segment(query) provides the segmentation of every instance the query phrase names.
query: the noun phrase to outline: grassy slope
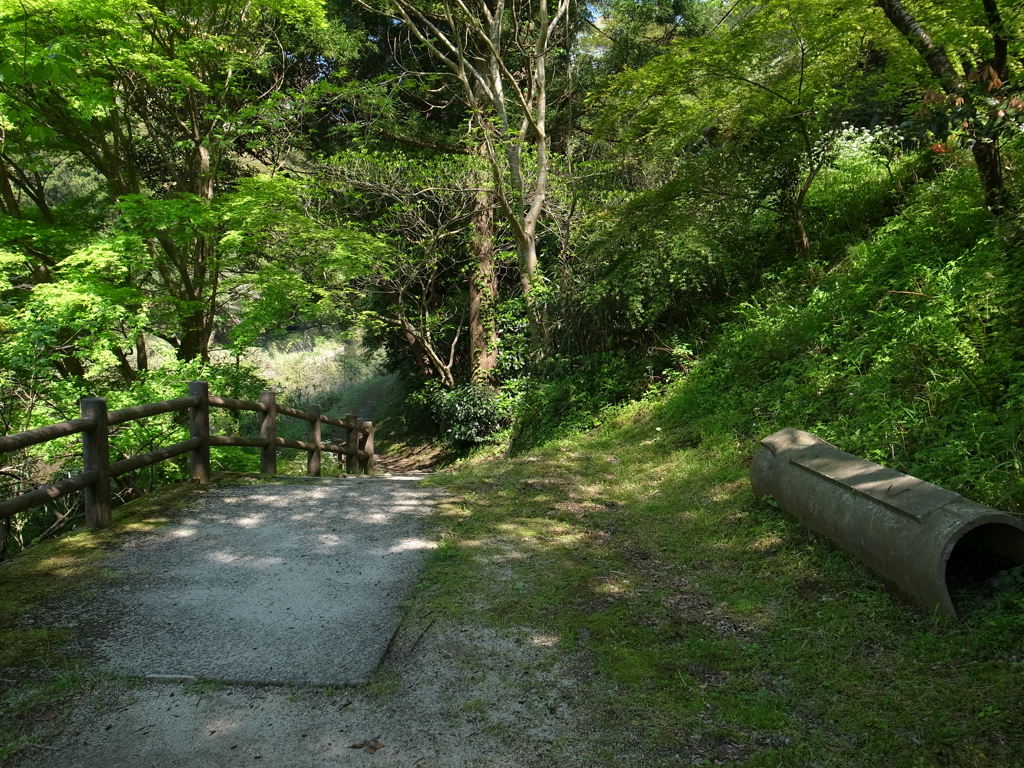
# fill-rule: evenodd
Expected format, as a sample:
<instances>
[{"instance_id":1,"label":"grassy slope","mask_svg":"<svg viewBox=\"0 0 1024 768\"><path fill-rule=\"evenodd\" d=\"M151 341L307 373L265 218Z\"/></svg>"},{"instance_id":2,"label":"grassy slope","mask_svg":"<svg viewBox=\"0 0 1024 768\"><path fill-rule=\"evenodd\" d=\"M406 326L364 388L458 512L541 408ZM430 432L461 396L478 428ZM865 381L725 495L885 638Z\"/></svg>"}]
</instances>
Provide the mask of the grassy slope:
<instances>
[{"instance_id":1,"label":"grassy slope","mask_svg":"<svg viewBox=\"0 0 1024 768\"><path fill-rule=\"evenodd\" d=\"M640 404L621 409L611 423L590 434L554 442L528 456L509 460L476 460L439 480L455 494L449 512L460 515L428 571L425 594L435 611L476 615L500 627L526 626L555 637L567 653L586 653L600 674L592 699L612 741L641 739L654 764L690 764L694 759L754 766L1016 766L1024 752L1024 600L1010 606L990 605L956 626L919 615L898 600L860 566L773 509L753 506L744 464L750 444L722 439L693 447L686 425L672 422L665 407ZM494 561L502 562L502 576L495 578ZM466 585L473 584L473 600L467 600Z\"/></svg>"},{"instance_id":2,"label":"grassy slope","mask_svg":"<svg viewBox=\"0 0 1024 768\"><path fill-rule=\"evenodd\" d=\"M994 223L978 204L972 170L962 167L916 189L903 211L837 261L797 265L744 307L700 360L660 398L610 411L599 429L546 444L526 457L476 459L437 480L455 492L451 513L462 514L428 572L426 596L438 610L471 614L500 626L529 626L555 637L567 653L585 653L613 692L595 682L593 696L613 741L642 739L653 763L800 766L1024 766L1024 596L1016 592L976 609L957 625L922 616L895 598L865 569L772 508L753 505L745 468L759 438L785 425L809 429L848 449L1011 510L1020 508L1024 377L1019 268L1015 260L1019 222ZM472 584L476 601L465 600L465 584Z\"/></svg>"}]
</instances>

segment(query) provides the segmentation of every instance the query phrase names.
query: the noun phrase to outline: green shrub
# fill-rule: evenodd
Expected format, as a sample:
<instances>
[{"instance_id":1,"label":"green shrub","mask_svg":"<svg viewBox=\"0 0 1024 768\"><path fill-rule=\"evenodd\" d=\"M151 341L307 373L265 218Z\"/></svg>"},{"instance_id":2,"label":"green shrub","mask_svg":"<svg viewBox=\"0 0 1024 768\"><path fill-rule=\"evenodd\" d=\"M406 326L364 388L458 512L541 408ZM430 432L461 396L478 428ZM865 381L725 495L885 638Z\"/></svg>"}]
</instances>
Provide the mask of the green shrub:
<instances>
[{"instance_id":1,"label":"green shrub","mask_svg":"<svg viewBox=\"0 0 1024 768\"><path fill-rule=\"evenodd\" d=\"M553 358L546 361L544 371L527 382L516 404L516 423L511 445L513 453L521 452L570 431L591 428L601 423L601 411L608 406L619 403L642 394L654 370L632 358L627 351L583 356Z\"/></svg>"},{"instance_id":2,"label":"green shrub","mask_svg":"<svg viewBox=\"0 0 1024 768\"><path fill-rule=\"evenodd\" d=\"M469 383L448 390L430 386L417 394L427 405L433 418L437 424L444 440L454 447L464 448L488 442L495 433L508 426L511 418L510 399L485 385Z\"/></svg>"}]
</instances>

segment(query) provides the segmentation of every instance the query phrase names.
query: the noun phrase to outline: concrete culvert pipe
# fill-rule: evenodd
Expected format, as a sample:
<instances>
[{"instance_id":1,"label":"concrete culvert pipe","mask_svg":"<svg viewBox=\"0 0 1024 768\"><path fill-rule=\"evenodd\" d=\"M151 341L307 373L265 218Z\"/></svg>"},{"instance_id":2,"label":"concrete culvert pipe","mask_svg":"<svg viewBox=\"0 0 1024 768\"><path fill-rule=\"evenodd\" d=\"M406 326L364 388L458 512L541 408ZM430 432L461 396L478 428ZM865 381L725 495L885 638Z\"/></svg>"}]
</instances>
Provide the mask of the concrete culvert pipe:
<instances>
[{"instance_id":1,"label":"concrete culvert pipe","mask_svg":"<svg viewBox=\"0 0 1024 768\"><path fill-rule=\"evenodd\" d=\"M927 610L955 617L956 610L949 590L981 585L1003 570L1024 564L1024 521L927 482L843 452L813 434L787 427L762 440L751 467L752 488L758 500L770 494L782 509L855 556L913 602Z\"/></svg>"}]
</instances>

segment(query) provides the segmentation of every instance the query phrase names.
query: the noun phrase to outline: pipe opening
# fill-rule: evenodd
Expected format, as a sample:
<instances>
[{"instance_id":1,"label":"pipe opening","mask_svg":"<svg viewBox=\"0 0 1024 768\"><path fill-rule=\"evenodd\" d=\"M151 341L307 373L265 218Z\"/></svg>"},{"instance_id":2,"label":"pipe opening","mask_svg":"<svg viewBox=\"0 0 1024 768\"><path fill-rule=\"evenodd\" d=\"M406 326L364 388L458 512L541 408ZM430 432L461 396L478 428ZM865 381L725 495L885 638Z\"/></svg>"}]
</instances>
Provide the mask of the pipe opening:
<instances>
[{"instance_id":1,"label":"pipe opening","mask_svg":"<svg viewBox=\"0 0 1024 768\"><path fill-rule=\"evenodd\" d=\"M950 553L946 567L946 586L957 608L965 608L989 601L996 593L1008 588L1013 588L1024 591L1024 574L1016 574L1019 578L1011 578L1006 572L1024 564L1024 531L1004 523L988 523L973 529L958 540Z\"/></svg>"}]
</instances>

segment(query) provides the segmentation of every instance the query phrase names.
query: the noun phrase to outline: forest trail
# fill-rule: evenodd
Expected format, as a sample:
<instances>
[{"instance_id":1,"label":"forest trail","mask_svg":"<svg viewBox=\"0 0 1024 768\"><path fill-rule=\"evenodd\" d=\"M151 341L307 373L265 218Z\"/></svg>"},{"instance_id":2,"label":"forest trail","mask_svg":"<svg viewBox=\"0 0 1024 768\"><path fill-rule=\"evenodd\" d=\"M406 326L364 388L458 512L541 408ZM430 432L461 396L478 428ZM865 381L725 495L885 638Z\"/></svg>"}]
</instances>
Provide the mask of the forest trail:
<instances>
[{"instance_id":1,"label":"forest trail","mask_svg":"<svg viewBox=\"0 0 1024 768\"><path fill-rule=\"evenodd\" d=\"M169 676L233 682L331 684L363 682L374 671L400 619L399 607L417 577L424 555L434 545L423 537L423 519L438 494L418 486L418 477L395 476L292 481L288 484L213 488L196 499L191 510L173 523L142 536L128 537L109 565L117 578L113 587L82 607L81 624L103 628L97 633L90 631L106 668L132 676Z\"/></svg>"},{"instance_id":2,"label":"forest trail","mask_svg":"<svg viewBox=\"0 0 1024 768\"><path fill-rule=\"evenodd\" d=\"M376 412L380 402L393 382L394 375L374 379L364 393L355 409L356 418L360 421L374 421Z\"/></svg>"},{"instance_id":3,"label":"forest trail","mask_svg":"<svg viewBox=\"0 0 1024 768\"><path fill-rule=\"evenodd\" d=\"M472 766L595 766L576 696L580 672L562 661L549 639L525 628L499 631L485 624L448 619L414 599L399 613L437 532L425 514L448 503L440 491L419 486L420 475L332 479L278 479L272 484L212 488L196 497L165 526L123 535L114 556L105 563L115 578L72 609L36 621L61 621L74 628L74 645L67 652L85 659L94 676L65 718L40 721L31 746L14 761L15 768L47 768L56 764L87 768L228 768L257 765L293 768Z\"/></svg>"},{"instance_id":4,"label":"forest trail","mask_svg":"<svg viewBox=\"0 0 1024 768\"><path fill-rule=\"evenodd\" d=\"M425 442L408 445L389 445L388 437L394 434L392 430L382 429L390 419L400 420L400 415L393 410L394 406L383 409L390 414L381 419L377 413L382 401L388 398L390 389L395 386L397 375L393 373L372 380L353 410L358 421L373 421L377 435L375 467L382 472L404 474L434 471L444 459L445 449L437 443Z\"/></svg>"},{"instance_id":5,"label":"forest trail","mask_svg":"<svg viewBox=\"0 0 1024 768\"><path fill-rule=\"evenodd\" d=\"M301 704L296 690L322 691L365 682L379 665L400 623L402 605L417 578L426 552L435 545L424 535L425 518L440 495L420 485L421 476L288 480L268 485L213 487L199 496L168 525L123 537L115 554L106 563L114 578L104 589L85 598L60 619L74 629L76 649L92 659L100 676L147 678L143 689L121 682L78 703L72 718L53 736L43 762L80 766L235 765L266 757L264 765L291 765L304 746L316 753L331 752L339 737L322 733L306 742L307 735L336 725L336 706Z\"/></svg>"}]
</instances>

